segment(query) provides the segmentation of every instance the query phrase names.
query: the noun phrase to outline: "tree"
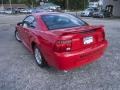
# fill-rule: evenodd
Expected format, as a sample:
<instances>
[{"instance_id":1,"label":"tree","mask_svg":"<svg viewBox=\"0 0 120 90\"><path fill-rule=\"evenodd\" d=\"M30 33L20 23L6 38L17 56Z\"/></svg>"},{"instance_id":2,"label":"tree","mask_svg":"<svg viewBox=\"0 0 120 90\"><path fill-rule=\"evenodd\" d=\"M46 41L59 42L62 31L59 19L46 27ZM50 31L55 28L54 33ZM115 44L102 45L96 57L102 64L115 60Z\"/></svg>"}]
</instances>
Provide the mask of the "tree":
<instances>
[{"instance_id":1,"label":"tree","mask_svg":"<svg viewBox=\"0 0 120 90\"><path fill-rule=\"evenodd\" d=\"M21 0L21 3L23 3L30 7L33 7L37 5L37 0Z\"/></svg>"},{"instance_id":2,"label":"tree","mask_svg":"<svg viewBox=\"0 0 120 90\"><path fill-rule=\"evenodd\" d=\"M64 9L68 8L67 7L71 10L80 10L86 8L88 5L88 0L68 0L68 7L67 4L67 0L49 0L49 2L52 2L59 5Z\"/></svg>"},{"instance_id":3,"label":"tree","mask_svg":"<svg viewBox=\"0 0 120 90\"><path fill-rule=\"evenodd\" d=\"M68 7L70 10L80 10L86 8L88 4L88 0L68 0ZM41 0L11 0L12 4L16 4L16 3L22 3L22 4L25 4L28 5L30 7L39 5ZM55 3L55 4L60 5L62 7L62 9L66 9L67 8L67 0L48 0L49 2ZM4 1L4 4L9 3L9 0L3 0ZM1 1L1 0L0 0ZM93 1L93 0L92 1ZM0 2L1 3L1 2Z\"/></svg>"}]
</instances>

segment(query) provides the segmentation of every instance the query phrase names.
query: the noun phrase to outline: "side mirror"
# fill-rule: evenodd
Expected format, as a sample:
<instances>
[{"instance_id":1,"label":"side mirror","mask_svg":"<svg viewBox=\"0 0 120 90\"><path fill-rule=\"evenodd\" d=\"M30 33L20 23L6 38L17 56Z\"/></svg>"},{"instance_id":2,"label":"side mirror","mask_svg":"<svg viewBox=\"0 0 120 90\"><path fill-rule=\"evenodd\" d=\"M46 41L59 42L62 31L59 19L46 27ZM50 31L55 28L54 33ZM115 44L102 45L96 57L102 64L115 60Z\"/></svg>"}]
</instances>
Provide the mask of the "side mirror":
<instances>
[{"instance_id":1,"label":"side mirror","mask_svg":"<svg viewBox=\"0 0 120 90\"><path fill-rule=\"evenodd\" d=\"M22 22L26 24L27 24L28 27L35 28L35 26L33 24L26 21Z\"/></svg>"},{"instance_id":2,"label":"side mirror","mask_svg":"<svg viewBox=\"0 0 120 90\"><path fill-rule=\"evenodd\" d=\"M30 24L28 25L32 28L34 28L36 27L32 24Z\"/></svg>"},{"instance_id":3,"label":"side mirror","mask_svg":"<svg viewBox=\"0 0 120 90\"><path fill-rule=\"evenodd\" d=\"M22 26L23 22L20 22L16 24L19 26Z\"/></svg>"}]
</instances>

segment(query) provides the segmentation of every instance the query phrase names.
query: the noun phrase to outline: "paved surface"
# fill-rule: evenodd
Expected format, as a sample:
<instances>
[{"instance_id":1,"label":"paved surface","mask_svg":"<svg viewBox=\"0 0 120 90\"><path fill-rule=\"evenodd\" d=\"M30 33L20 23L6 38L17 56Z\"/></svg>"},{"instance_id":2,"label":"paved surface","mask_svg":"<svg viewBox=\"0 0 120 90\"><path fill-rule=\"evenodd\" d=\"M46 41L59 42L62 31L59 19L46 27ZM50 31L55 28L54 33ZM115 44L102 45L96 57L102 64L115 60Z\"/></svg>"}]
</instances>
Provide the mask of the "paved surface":
<instances>
[{"instance_id":1,"label":"paved surface","mask_svg":"<svg viewBox=\"0 0 120 90\"><path fill-rule=\"evenodd\" d=\"M33 56L28 52L24 46L15 40L14 35L14 30L15 24L23 18L23 16L1 16L0 14L0 90L120 90L120 20L116 19L117 20L111 19L111 20L84 18L85 21L89 22L89 24L97 24L105 25L106 32L107 36L107 38L109 41L109 47L104 56L103 56L97 61L84 67L65 73L58 71L52 68L41 69L35 64Z\"/></svg>"}]
</instances>

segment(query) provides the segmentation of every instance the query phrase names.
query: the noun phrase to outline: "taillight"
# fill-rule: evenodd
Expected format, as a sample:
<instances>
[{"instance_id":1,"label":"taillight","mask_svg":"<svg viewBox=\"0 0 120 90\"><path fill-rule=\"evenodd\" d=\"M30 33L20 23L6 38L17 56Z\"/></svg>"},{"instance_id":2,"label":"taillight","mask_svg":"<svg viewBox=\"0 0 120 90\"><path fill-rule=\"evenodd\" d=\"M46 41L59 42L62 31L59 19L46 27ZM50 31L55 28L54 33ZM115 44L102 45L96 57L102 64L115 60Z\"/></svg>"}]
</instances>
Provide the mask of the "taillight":
<instances>
[{"instance_id":1,"label":"taillight","mask_svg":"<svg viewBox=\"0 0 120 90\"><path fill-rule=\"evenodd\" d=\"M71 51L72 47L72 40L58 40L55 44L54 50L57 52L67 52Z\"/></svg>"},{"instance_id":2,"label":"taillight","mask_svg":"<svg viewBox=\"0 0 120 90\"><path fill-rule=\"evenodd\" d=\"M104 30L101 34L101 36L99 40L100 41L104 41L105 39L105 35Z\"/></svg>"},{"instance_id":3,"label":"taillight","mask_svg":"<svg viewBox=\"0 0 120 90\"><path fill-rule=\"evenodd\" d=\"M100 31L98 37L98 41L100 42L105 40L105 32L104 31Z\"/></svg>"},{"instance_id":4,"label":"taillight","mask_svg":"<svg viewBox=\"0 0 120 90\"><path fill-rule=\"evenodd\" d=\"M103 40L105 40L105 32L103 30L102 34L103 36Z\"/></svg>"}]
</instances>

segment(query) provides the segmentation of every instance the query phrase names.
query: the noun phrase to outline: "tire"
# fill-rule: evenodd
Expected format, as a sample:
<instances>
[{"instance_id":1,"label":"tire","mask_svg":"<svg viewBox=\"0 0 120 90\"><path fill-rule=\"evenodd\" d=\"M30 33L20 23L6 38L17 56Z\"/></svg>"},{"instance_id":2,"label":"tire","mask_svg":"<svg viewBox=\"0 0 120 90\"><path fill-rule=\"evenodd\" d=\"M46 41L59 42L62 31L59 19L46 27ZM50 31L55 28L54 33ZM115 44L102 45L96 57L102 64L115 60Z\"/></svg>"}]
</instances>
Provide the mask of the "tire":
<instances>
[{"instance_id":1,"label":"tire","mask_svg":"<svg viewBox=\"0 0 120 90\"><path fill-rule=\"evenodd\" d=\"M43 56L41 52L40 53L40 49L36 46L34 48L34 54L35 62L36 62L38 66L43 67L49 66L48 65Z\"/></svg>"},{"instance_id":2,"label":"tire","mask_svg":"<svg viewBox=\"0 0 120 90\"><path fill-rule=\"evenodd\" d=\"M17 41L21 42L21 40L19 36L19 34L17 30L15 30L15 37Z\"/></svg>"},{"instance_id":3,"label":"tire","mask_svg":"<svg viewBox=\"0 0 120 90\"><path fill-rule=\"evenodd\" d=\"M109 17L112 17L114 15L110 14Z\"/></svg>"}]
</instances>

